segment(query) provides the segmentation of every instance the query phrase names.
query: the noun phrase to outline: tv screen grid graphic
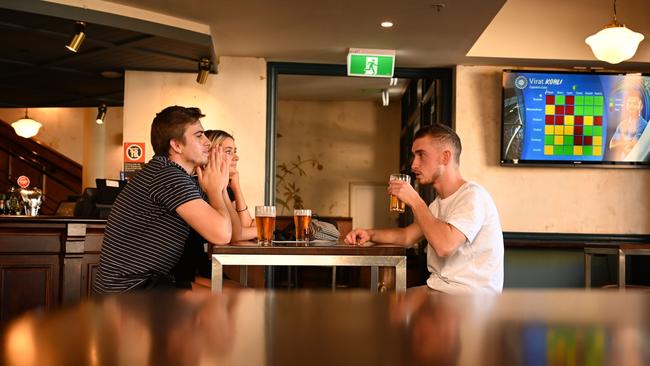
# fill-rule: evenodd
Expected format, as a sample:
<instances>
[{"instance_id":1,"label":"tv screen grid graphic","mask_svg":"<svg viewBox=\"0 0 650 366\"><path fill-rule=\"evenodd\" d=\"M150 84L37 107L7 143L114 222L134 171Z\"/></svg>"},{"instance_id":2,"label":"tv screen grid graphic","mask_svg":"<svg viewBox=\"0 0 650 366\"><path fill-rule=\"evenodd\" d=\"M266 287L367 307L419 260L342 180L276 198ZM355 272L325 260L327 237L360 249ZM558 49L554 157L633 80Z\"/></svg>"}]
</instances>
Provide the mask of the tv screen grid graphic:
<instances>
[{"instance_id":1,"label":"tv screen grid graphic","mask_svg":"<svg viewBox=\"0 0 650 366\"><path fill-rule=\"evenodd\" d=\"M650 128L646 129L650 113L650 77L636 74L572 73L525 71L504 71L503 78L502 142L502 163L596 164L629 165L650 165Z\"/></svg>"}]
</instances>

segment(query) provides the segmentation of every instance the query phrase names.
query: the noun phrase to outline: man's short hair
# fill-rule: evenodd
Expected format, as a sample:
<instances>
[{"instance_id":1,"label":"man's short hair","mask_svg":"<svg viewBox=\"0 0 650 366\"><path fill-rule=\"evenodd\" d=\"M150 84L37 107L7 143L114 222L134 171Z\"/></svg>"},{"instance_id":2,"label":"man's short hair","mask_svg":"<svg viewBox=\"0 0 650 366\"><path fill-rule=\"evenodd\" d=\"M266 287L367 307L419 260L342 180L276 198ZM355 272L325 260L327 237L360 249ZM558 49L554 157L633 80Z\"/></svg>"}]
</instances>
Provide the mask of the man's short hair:
<instances>
[{"instance_id":1,"label":"man's short hair","mask_svg":"<svg viewBox=\"0 0 650 366\"><path fill-rule=\"evenodd\" d=\"M170 140L175 139L184 143L184 134L187 125L198 122L199 118L204 117L199 108L194 107L170 106L157 113L152 123L151 130L151 142L155 155L164 156L169 156Z\"/></svg>"},{"instance_id":2,"label":"man's short hair","mask_svg":"<svg viewBox=\"0 0 650 366\"><path fill-rule=\"evenodd\" d=\"M441 124L434 124L421 127L414 135L414 140L428 136L452 147L456 163L459 164L462 147L460 139L456 132L449 127Z\"/></svg>"}]
</instances>

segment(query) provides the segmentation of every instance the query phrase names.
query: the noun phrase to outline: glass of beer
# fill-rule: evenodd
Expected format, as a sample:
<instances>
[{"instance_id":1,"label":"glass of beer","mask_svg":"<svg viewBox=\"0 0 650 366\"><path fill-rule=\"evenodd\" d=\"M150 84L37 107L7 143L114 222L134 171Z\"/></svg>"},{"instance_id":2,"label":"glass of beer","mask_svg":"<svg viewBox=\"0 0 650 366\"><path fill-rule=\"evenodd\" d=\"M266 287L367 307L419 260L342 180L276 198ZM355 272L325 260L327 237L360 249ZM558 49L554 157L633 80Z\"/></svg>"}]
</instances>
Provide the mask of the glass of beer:
<instances>
[{"instance_id":1,"label":"glass of beer","mask_svg":"<svg viewBox=\"0 0 650 366\"><path fill-rule=\"evenodd\" d=\"M255 206L255 218L257 229L258 244L262 246L272 246L273 234L275 229L276 219L276 206Z\"/></svg>"},{"instance_id":2,"label":"glass of beer","mask_svg":"<svg viewBox=\"0 0 650 366\"><path fill-rule=\"evenodd\" d=\"M294 209L294 220L296 237L296 241L309 241L309 228L311 221L311 209Z\"/></svg>"},{"instance_id":3,"label":"glass of beer","mask_svg":"<svg viewBox=\"0 0 650 366\"><path fill-rule=\"evenodd\" d=\"M395 196L391 194L390 196L389 211L393 212L404 213L405 211L405 203L400 200ZM397 180L405 181L410 184L411 179L409 175L405 174L390 174L390 181Z\"/></svg>"}]
</instances>

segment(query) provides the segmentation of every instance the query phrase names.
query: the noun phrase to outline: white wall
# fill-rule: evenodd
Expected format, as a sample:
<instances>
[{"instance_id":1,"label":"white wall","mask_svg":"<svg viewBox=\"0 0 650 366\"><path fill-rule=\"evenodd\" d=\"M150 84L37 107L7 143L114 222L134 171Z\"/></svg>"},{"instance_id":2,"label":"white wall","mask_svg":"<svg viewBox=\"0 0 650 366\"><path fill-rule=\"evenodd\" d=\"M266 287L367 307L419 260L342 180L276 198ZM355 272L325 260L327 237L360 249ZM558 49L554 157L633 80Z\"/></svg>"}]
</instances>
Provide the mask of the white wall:
<instances>
[{"instance_id":1,"label":"white wall","mask_svg":"<svg viewBox=\"0 0 650 366\"><path fill-rule=\"evenodd\" d=\"M505 167L499 166L500 150L501 78L502 67L458 66L456 72L456 129L463 143L463 153L461 157L461 169L465 177L483 184L495 199L501 218L504 231L539 232L650 234L650 169L612 169Z\"/></svg>"},{"instance_id":2,"label":"white wall","mask_svg":"<svg viewBox=\"0 0 650 366\"><path fill-rule=\"evenodd\" d=\"M196 83L196 73L175 73L127 71L125 75L124 142L146 142L146 161L153 156L150 140L150 127L155 114L170 105L192 106L199 107L206 116L202 120L204 129L221 129L232 133L235 138L240 159L239 169L242 186L249 208L264 202L264 192L266 119L266 62L259 58L220 57L217 74L210 75L206 84L202 85Z\"/></svg>"},{"instance_id":3,"label":"white wall","mask_svg":"<svg viewBox=\"0 0 650 366\"><path fill-rule=\"evenodd\" d=\"M302 167L307 175L287 175L288 179L299 187L305 208L310 208L315 213L325 216L349 216L350 183L371 182L387 182L389 175L399 171L400 108L397 102L388 107L381 107L378 102L366 101L283 101L278 102L277 148L276 164L296 162L298 154L303 160L316 159L322 166L322 171L306 163ZM389 216L387 199L385 206L380 208L384 216ZM283 191L275 193L277 198L283 198ZM282 214L292 215L292 204L289 210ZM283 173L278 169L277 174Z\"/></svg>"}]
</instances>

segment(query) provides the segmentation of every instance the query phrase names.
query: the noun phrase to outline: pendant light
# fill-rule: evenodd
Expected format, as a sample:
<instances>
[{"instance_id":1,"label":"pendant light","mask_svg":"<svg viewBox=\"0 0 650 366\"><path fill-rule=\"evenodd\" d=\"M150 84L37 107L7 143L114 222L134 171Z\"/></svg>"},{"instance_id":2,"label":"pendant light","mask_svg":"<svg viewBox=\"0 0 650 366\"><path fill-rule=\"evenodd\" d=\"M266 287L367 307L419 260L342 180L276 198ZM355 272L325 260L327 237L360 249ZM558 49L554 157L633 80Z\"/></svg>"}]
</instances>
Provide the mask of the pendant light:
<instances>
[{"instance_id":1,"label":"pendant light","mask_svg":"<svg viewBox=\"0 0 650 366\"><path fill-rule=\"evenodd\" d=\"M27 111L27 108L25 108L25 114L24 118L20 119L10 125L14 128L17 135L26 138L34 137L42 126L42 124L34 120L29 118Z\"/></svg>"},{"instance_id":2,"label":"pendant light","mask_svg":"<svg viewBox=\"0 0 650 366\"><path fill-rule=\"evenodd\" d=\"M629 59L633 57L637 49L640 42L644 39L644 35L640 33L632 31L623 24L617 22L616 13L616 0L613 0L613 5L614 13L613 20L597 33L586 38L585 42L591 47L592 51L597 59L613 64L616 64Z\"/></svg>"}]
</instances>

